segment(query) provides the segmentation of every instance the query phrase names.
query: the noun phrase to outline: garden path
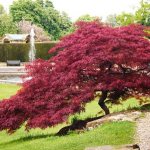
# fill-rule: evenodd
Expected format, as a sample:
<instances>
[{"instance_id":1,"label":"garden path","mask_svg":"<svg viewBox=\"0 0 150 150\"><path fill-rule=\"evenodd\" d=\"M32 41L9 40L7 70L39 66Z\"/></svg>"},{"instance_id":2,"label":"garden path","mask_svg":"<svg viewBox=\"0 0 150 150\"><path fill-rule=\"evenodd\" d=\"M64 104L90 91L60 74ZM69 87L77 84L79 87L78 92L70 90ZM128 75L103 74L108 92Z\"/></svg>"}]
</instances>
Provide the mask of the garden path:
<instances>
[{"instance_id":1,"label":"garden path","mask_svg":"<svg viewBox=\"0 0 150 150\"><path fill-rule=\"evenodd\" d=\"M150 150L150 112L146 112L145 115L146 116L138 120L137 125L137 129L138 145L140 146L140 150Z\"/></svg>"}]
</instances>

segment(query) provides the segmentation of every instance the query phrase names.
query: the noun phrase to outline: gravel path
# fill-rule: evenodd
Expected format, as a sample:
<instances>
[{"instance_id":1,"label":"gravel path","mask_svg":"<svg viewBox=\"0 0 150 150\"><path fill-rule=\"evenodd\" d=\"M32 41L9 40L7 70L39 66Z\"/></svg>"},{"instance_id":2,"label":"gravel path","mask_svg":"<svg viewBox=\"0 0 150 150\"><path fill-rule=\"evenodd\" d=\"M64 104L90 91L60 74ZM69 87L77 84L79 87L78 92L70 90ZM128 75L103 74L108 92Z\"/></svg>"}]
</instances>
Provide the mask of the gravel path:
<instances>
[{"instance_id":1,"label":"gravel path","mask_svg":"<svg viewBox=\"0 0 150 150\"><path fill-rule=\"evenodd\" d=\"M137 123L137 131L138 141L140 148L140 150L150 150L150 112L146 112L148 113L145 113L145 117L140 119L139 120Z\"/></svg>"}]
</instances>

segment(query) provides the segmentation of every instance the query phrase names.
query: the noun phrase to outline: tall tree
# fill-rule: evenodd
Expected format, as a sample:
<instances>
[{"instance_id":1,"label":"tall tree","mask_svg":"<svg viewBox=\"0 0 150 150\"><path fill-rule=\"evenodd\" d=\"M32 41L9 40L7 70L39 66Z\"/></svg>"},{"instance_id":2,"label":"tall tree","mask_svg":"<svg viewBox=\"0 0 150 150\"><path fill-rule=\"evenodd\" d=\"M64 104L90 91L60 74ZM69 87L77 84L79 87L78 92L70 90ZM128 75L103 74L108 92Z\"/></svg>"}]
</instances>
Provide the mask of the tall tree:
<instances>
[{"instance_id":1,"label":"tall tree","mask_svg":"<svg viewBox=\"0 0 150 150\"><path fill-rule=\"evenodd\" d=\"M55 9L51 1L47 0L46 1L42 0L34 0L36 1L30 0L17 0L15 1L14 1L10 8L10 13L12 14L13 18L14 21L18 22L22 20L23 19L28 21L32 21L34 24L38 24L39 25L55 39L58 39L62 34L62 32L64 32L70 28L72 23L71 22L69 19L65 19L63 22L60 20L63 20L64 16ZM69 25L65 28L62 28L64 22Z\"/></svg>"},{"instance_id":2,"label":"tall tree","mask_svg":"<svg viewBox=\"0 0 150 150\"><path fill-rule=\"evenodd\" d=\"M17 32L17 28L15 23L13 21L11 15L8 15L5 11L3 6L1 4L0 6L0 35L1 37L5 35L3 34L10 33L16 33Z\"/></svg>"},{"instance_id":3,"label":"tall tree","mask_svg":"<svg viewBox=\"0 0 150 150\"><path fill-rule=\"evenodd\" d=\"M45 7L50 7L54 8L54 7L53 3L49 0L45 0Z\"/></svg>"},{"instance_id":4,"label":"tall tree","mask_svg":"<svg viewBox=\"0 0 150 150\"><path fill-rule=\"evenodd\" d=\"M116 19L118 25L122 25L123 26L131 24L133 24L135 20L134 17L134 15L130 13L127 13L123 12L122 14L117 16Z\"/></svg>"},{"instance_id":5,"label":"tall tree","mask_svg":"<svg viewBox=\"0 0 150 150\"><path fill-rule=\"evenodd\" d=\"M0 15L5 13L5 11L3 5L0 4Z\"/></svg>"},{"instance_id":6,"label":"tall tree","mask_svg":"<svg viewBox=\"0 0 150 150\"><path fill-rule=\"evenodd\" d=\"M101 18L97 16L90 16L89 14L85 14L85 15L80 16L77 20L76 22L81 21L90 22L96 20L101 20Z\"/></svg>"},{"instance_id":7,"label":"tall tree","mask_svg":"<svg viewBox=\"0 0 150 150\"><path fill-rule=\"evenodd\" d=\"M107 17L105 22L113 27L117 26L118 25L117 22L117 15L115 14L114 14L107 16Z\"/></svg>"},{"instance_id":8,"label":"tall tree","mask_svg":"<svg viewBox=\"0 0 150 150\"><path fill-rule=\"evenodd\" d=\"M135 12L135 19L137 23L139 23L143 25L150 26L150 3L146 2L142 2L144 1L142 0L140 4L140 8Z\"/></svg>"},{"instance_id":9,"label":"tall tree","mask_svg":"<svg viewBox=\"0 0 150 150\"><path fill-rule=\"evenodd\" d=\"M99 100L99 104L106 114L108 114L109 110L104 102L108 100L113 103L124 100L130 97L135 97L140 100L146 100L150 95L150 41L143 37L145 34L142 26L135 25L123 27L113 28L102 24L98 22L80 22L78 25L78 30L66 37L52 49L51 48L50 53L59 53L49 60L37 60L28 66L28 76L31 78L23 84L23 88L14 96L7 100L0 101L0 130L6 130L9 132L13 132L21 126L25 121L27 129L39 127L44 128L52 126L65 121L72 114L83 111L86 103L94 99L97 91L102 92Z\"/></svg>"},{"instance_id":10,"label":"tall tree","mask_svg":"<svg viewBox=\"0 0 150 150\"><path fill-rule=\"evenodd\" d=\"M120 25L128 25L134 23L139 23L146 26L150 26L150 3L146 1L145 2L142 0L141 0L140 5L140 7L134 12L136 13L130 14L132 13L127 13L123 12L123 13L117 16L117 23Z\"/></svg>"},{"instance_id":11,"label":"tall tree","mask_svg":"<svg viewBox=\"0 0 150 150\"><path fill-rule=\"evenodd\" d=\"M36 41L41 42L46 41L50 41L51 39L50 35L49 37L48 34L44 32L44 30L40 27L31 23L32 22L22 20L22 22L21 20L18 24L18 31L19 29L18 33L25 34L31 33L30 32L32 27L33 28L34 28L36 36L35 37Z\"/></svg>"},{"instance_id":12,"label":"tall tree","mask_svg":"<svg viewBox=\"0 0 150 150\"><path fill-rule=\"evenodd\" d=\"M61 36L63 36L73 31L71 31L71 30L73 26L73 25L70 20L71 20L68 16L66 12L62 12L61 15L61 17L59 17L59 25L62 31L61 34Z\"/></svg>"},{"instance_id":13,"label":"tall tree","mask_svg":"<svg viewBox=\"0 0 150 150\"><path fill-rule=\"evenodd\" d=\"M38 4L42 7L44 7L44 1L42 0L36 0Z\"/></svg>"}]
</instances>

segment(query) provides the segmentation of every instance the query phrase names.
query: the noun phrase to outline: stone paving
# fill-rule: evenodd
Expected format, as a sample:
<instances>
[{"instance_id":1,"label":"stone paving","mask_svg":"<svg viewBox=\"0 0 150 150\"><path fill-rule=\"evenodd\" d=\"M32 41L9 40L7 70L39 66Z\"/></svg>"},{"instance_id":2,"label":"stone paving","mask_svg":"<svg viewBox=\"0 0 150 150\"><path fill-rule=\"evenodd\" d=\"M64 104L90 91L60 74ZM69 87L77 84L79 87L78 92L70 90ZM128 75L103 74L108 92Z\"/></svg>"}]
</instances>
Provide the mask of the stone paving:
<instances>
[{"instance_id":1,"label":"stone paving","mask_svg":"<svg viewBox=\"0 0 150 150\"><path fill-rule=\"evenodd\" d=\"M13 73L12 74L14 73L19 74L17 73L21 74L25 74L26 73L25 68L26 67L22 66L17 67L19 66L16 67L12 66L14 67L10 66L12 67L7 66L9 67L5 66L0 66L0 74L2 75L9 74Z\"/></svg>"},{"instance_id":2,"label":"stone paving","mask_svg":"<svg viewBox=\"0 0 150 150\"><path fill-rule=\"evenodd\" d=\"M142 118L137 122L137 133L138 141L140 148L140 150L150 150L150 112L148 112L144 115L146 116Z\"/></svg>"},{"instance_id":3,"label":"stone paving","mask_svg":"<svg viewBox=\"0 0 150 150\"><path fill-rule=\"evenodd\" d=\"M24 64L21 64L21 66L6 66L6 63L0 63L0 83L22 83L22 79L19 77L26 74L26 72Z\"/></svg>"}]
</instances>

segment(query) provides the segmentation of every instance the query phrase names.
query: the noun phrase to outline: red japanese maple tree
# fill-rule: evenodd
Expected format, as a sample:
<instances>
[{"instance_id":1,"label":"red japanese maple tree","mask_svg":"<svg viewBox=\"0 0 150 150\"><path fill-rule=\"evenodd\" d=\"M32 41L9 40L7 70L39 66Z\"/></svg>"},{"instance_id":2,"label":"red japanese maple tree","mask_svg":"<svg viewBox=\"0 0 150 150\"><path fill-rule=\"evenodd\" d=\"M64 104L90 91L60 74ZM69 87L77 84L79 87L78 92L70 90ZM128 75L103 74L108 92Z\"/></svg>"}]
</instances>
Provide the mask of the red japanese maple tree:
<instances>
[{"instance_id":1,"label":"red japanese maple tree","mask_svg":"<svg viewBox=\"0 0 150 150\"><path fill-rule=\"evenodd\" d=\"M27 129L39 127L44 128L64 122L68 117L70 115L83 110L86 103L94 99L96 92L100 90L101 94L99 101L99 104L106 114L109 114L109 110L105 104L105 101L117 102L115 100L124 100L130 97L136 97L137 99L149 97L150 95L150 41L144 37L144 27L139 25L132 25L123 27L113 28L102 24L98 22L92 22L88 23L82 22L78 22L78 30L62 39L56 46L49 51L49 53L57 53L57 55L48 60L38 60L27 66L28 71L28 75L31 79L25 82L22 89L14 96L9 99L0 102L0 130L7 130L8 132L12 132L19 128L25 121Z\"/></svg>"}]
</instances>

